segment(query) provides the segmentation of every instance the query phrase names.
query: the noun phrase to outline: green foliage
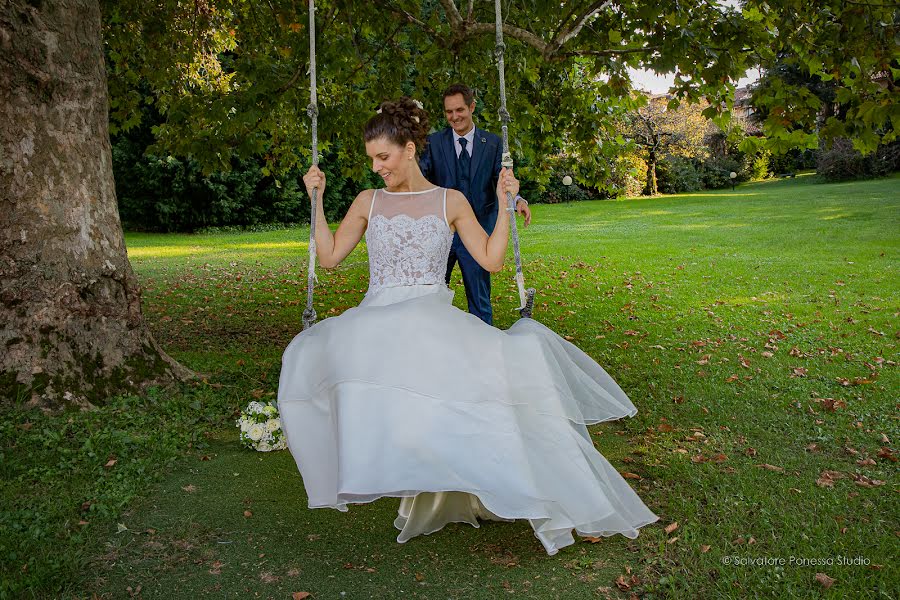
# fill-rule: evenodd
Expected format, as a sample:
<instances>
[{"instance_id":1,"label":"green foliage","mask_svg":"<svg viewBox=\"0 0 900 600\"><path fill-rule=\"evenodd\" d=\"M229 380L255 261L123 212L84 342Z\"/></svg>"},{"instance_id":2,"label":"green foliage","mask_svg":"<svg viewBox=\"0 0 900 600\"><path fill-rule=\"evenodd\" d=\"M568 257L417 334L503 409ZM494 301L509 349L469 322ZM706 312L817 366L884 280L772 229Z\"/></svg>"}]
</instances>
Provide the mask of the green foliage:
<instances>
[{"instance_id":1,"label":"green foliage","mask_svg":"<svg viewBox=\"0 0 900 600\"><path fill-rule=\"evenodd\" d=\"M749 168L749 177L754 180L759 180L764 179L770 175L770 167L771 153L764 150L751 157Z\"/></svg>"},{"instance_id":2,"label":"green foliage","mask_svg":"<svg viewBox=\"0 0 900 600\"><path fill-rule=\"evenodd\" d=\"M175 231L188 232L219 227L242 229L253 229L272 223L309 222L310 202L302 183L302 174L295 168L276 177L264 174L268 171L261 160L233 158L231 169L204 174L197 160L145 154L139 138L119 134L113 142L113 162L120 216L125 227L134 230L171 232ZM329 183L325 199L326 216L332 221L341 218L361 187L358 183L341 175L341 165L336 161L325 160L322 165Z\"/></svg>"},{"instance_id":3,"label":"green foliage","mask_svg":"<svg viewBox=\"0 0 900 600\"><path fill-rule=\"evenodd\" d=\"M703 181L699 170L694 160L678 156L668 156L659 162L657 166L658 185L659 191L663 193L672 194L696 191L702 189Z\"/></svg>"},{"instance_id":4,"label":"green foliage","mask_svg":"<svg viewBox=\"0 0 900 600\"><path fill-rule=\"evenodd\" d=\"M897 20L896 5L885 2L847 2L843 0L826 0L812 3L801 0L789 0L773 4L765 0L748 0L743 3L743 15L746 20L749 45L758 55L758 61L768 74L754 90L753 103L760 112L767 146L777 154L795 148L816 148L820 142L845 137L852 139L854 147L864 153L874 152L880 144L889 144L896 138L900 107L896 102L897 60L896 43Z\"/></svg>"},{"instance_id":5,"label":"green foliage","mask_svg":"<svg viewBox=\"0 0 900 600\"><path fill-rule=\"evenodd\" d=\"M795 149L786 153L778 155L772 155L770 158L770 171L775 175L795 174L800 171L804 170L815 169L817 162L818 150L803 150Z\"/></svg>"},{"instance_id":6,"label":"green foliage","mask_svg":"<svg viewBox=\"0 0 900 600\"><path fill-rule=\"evenodd\" d=\"M636 197L642 194L647 184L647 163L636 153L630 152L620 155L615 161L610 180L614 196Z\"/></svg>"},{"instance_id":7,"label":"green foliage","mask_svg":"<svg viewBox=\"0 0 900 600\"><path fill-rule=\"evenodd\" d=\"M743 171L741 162L735 158L729 157L715 157L702 162L700 166L700 175L703 187L707 189L723 189L732 185L732 181L730 175L733 171L737 176L734 182L747 180L746 173L742 174Z\"/></svg>"}]
</instances>

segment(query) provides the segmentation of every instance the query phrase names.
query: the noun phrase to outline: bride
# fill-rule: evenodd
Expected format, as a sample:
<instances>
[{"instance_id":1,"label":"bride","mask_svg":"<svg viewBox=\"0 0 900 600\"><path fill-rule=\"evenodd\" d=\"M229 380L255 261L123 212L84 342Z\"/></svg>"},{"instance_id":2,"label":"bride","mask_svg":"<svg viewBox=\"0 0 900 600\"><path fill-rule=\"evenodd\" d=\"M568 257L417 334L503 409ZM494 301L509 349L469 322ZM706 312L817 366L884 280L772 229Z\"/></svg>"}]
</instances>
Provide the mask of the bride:
<instances>
[{"instance_id":1,"label":"bride","mask_svg":"<svg viewBox=\"0 0 900 600\"><path fill-rule=\"evenodd\" d=\"M396 525L401 543L417 535L433 533L452 521L478 525L478 519L527 519L549 555L574 542L573 535L637 537L639 528L658 519L595 447L585 426L636 414L636 408L604 370L580 350L533 319L521 319L507 330L499 330L454 307L444 277L454 231L478 263L493 273L502 267L506 254L510 218L502 198L520 187L511 170L502 170L497 187L499 215L492 235L486 235L462 193L434 186L421 174L417 158L428 133L428 116L415 101L405 97L382 105L364 128L366 151L386 187L359 193L334 235L326 223L322 201L327 186L324 174L314 165L303 179L309 193L318 187L315 240L319 262L328 269L337 266L366 235L370 270L370 287L359 306L320 322L295 337L284 351L277 400L289 447L303 478L310 508L333 507L346 512L348 504L369 502L382 497L401 497Z\"/></svg>"}]
</instances>

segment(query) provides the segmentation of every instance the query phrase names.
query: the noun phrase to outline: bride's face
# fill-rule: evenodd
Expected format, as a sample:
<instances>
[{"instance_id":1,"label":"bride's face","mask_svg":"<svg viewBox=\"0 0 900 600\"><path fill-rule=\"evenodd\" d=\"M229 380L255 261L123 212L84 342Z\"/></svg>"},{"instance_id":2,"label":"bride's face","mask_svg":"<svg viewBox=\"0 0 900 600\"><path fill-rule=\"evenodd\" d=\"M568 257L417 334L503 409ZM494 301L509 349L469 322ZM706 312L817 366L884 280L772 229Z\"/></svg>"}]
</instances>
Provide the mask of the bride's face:
<instances>
[{"instance_id":1,"label":"bride's face","mask_svg":"<svg viewBox=\"0 0 900 600\"><path fill-rule=\"evenodd\" d=\"M385 138L379 138L366 143L366 151L372 162L372 170L383 178L386 186L391 187L397 186L408 178L411 166L415 164L415 145L410 141L404 146L400 146Z\"/></svg>"}]
</instances>

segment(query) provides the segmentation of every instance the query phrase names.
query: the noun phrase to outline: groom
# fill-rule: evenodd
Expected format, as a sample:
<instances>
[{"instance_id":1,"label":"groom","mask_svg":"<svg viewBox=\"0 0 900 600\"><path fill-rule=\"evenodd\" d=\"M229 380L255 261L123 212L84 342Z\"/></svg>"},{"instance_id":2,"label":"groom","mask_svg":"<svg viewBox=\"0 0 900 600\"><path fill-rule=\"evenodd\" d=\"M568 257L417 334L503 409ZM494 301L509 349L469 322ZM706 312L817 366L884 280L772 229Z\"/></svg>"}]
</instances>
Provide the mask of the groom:
<instances>
[{"instance_id":1,"label":"groom","mask_svg":"<svg viewBox=\"0 0 900 600\"><path fill-rule=\"evenodd\" d=\"M502 142L498 136L475 127L472 118L475 107L474 93L467 85L456 83L447 88L443 95L444 112L449 128L430 134L420 161L420 168L427 179L439 186L458 190L464 194L472 206L477 219L489 235L493 230L497 220L496 188L501 168ZM467 299L469 312L492 325L492 310L490 296L490 273L481 267L468 252L457 234L453 239L446 272L446 281L449 285L454 264L459 263ZM524 217L525 227L531 223L531 212L526 201L517 195L516 202L517 212Z\"/></svg>"}]
</instances>

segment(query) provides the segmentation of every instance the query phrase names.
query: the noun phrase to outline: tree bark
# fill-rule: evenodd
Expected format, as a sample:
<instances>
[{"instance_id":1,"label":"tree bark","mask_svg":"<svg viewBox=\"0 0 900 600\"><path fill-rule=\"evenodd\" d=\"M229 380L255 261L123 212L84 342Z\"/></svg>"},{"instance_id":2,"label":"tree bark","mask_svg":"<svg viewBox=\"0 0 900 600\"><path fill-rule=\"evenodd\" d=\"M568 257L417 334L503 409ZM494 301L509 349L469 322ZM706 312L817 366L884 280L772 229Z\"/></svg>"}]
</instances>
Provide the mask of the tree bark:
<instances>
[{"instance_id":1,"label":"tree bark","mask_svg":"<svg viewBox=\"0 0 900 600\"><path fill-rule=\"evenodd\" d=\"M136 392L148 384L160 384L190 377L192 373L167 356L153 340L141 313L140 287L128 261L115 195L108 127L108 102L98 0L0 0L0 295L0 401L47 407L73 403L86 406L102 402L112 394Z\"/></svg>"},{"instance_id":2,"label":"tree bark","mask_svg":"<svg viewBox=\"0 0 900 600\"><path fill-rule=\"evenodd\" d=\"M651 149L649 155L647 163L647 181L645 191L646 195L653 196L658 194L656 167L658 162L655 150Z\"/></svg>"}]
</instances>

